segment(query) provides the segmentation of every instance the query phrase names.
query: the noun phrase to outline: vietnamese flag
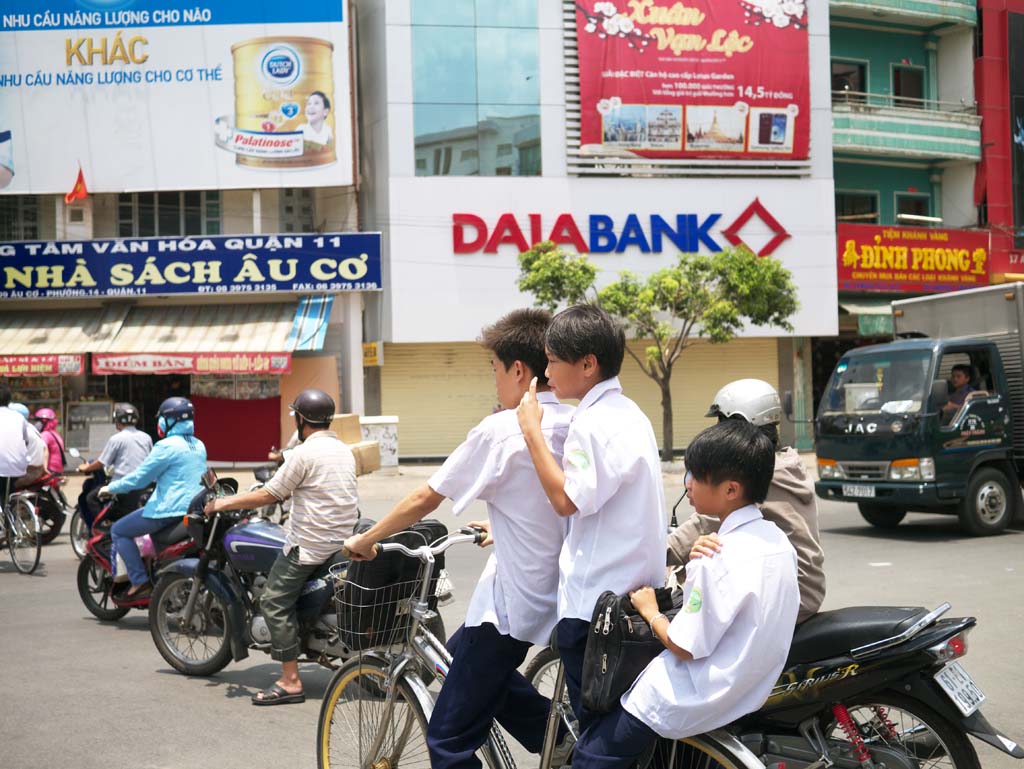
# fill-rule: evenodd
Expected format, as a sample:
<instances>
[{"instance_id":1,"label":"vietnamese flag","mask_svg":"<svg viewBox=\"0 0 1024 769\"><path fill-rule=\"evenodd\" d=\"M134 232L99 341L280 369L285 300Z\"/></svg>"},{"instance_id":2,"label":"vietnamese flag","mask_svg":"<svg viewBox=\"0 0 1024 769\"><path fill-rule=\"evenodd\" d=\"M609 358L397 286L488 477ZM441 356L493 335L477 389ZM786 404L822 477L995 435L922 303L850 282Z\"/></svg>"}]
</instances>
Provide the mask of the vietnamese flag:
<instances>
[{"instance_id":1,"label":"vietnamese flag","mask_svg":"<svg viewBox=\"0 0 1024 769\"><path fill-rule=\"evenodd\" d=\"M80 165L76 181L71 191L64 196L65 203L69 204L77 200L86 198L88 193L83 172Z\"/></svg>"}]
</instances>

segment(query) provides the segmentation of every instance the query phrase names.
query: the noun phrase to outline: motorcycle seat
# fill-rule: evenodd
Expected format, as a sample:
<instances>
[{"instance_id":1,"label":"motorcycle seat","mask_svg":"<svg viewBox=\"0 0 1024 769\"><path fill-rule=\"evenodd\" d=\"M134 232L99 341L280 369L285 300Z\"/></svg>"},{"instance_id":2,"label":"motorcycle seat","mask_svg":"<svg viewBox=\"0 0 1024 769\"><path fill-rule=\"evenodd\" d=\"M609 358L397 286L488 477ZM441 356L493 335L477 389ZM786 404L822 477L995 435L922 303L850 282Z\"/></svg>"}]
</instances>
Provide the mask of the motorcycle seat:
<instances>
[{"instance_id":1,"label":"motorcycle seat","mask_svg":"<svg viewBox=\"0 0 1024 769\"><path fill-rule=\"evenodd\" d=\"M188 532L183 522L179 521L175 526L165 528L155 533L151 534L151 538L156 549L160 549L165 548L182 541L188 538Z\"/></svg>"},{"instance_id":2,"label":"motorcycle seat","mask_svg":"<svg viewBox=\"0 0 1024 769\"><path fill-rule=\"evenodd\" d=\"M926 609L919 607L874 607L850 607L816 614L796 628L790 650L787 666L810 663L843 655L858 647L894 636L904 631L927 613Z\"/></svg>"}]
</instances>

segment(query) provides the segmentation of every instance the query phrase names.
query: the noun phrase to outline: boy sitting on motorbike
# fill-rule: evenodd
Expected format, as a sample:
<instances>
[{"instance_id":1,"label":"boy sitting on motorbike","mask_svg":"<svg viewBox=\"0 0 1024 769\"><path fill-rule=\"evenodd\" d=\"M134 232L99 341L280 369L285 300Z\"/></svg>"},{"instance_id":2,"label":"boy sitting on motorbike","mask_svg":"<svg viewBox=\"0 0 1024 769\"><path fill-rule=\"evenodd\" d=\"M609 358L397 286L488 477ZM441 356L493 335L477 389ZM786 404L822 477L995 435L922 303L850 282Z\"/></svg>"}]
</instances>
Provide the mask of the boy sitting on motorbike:
<instances>
[{"instance_id":1,"label":"boy sitting on motorbike","mask_svg":"<svg viewBox=\"0 0 1024 769\"><path fill-rule=\"evenodd\" d=\"M154 533L176 524L187 509L190 501L201 489L201 479L206 467L206 450L204 444L194 436L194 406L186 398L173 397L165 400L158 409L158 434L162 436L146 459L131 473L99 490L100 499L144 488L155 482L155 489L144 507L117 521L111 529L114 550L125 561L131 586L126 595L127 600L145 598L151 591L146 569L134 538Z\"/></svg>"},{"instance_id":2,"label":"boy sitting on motorbike","mask_svg":"<svg viewBox=\"0 0 1024 769\"><path fill-rule=\"evenodd\" d=\"M716 729L762 706L785 663L799 606L796 555L784 533L763 517L757 505L766 499L776 456L770 440L756 427L742 420L726 420L700 433L687 448L687 489L696 512L719 519L722 550L713 558L700 558L688 564L684 606L672 621L660 612L652 587L632 592L632 603L667 649L650 663L612 712L591 722L577 744L572 763L575 769L629 769L653 745L657 738L680 739Z\"/></svg>"}]
</instances>

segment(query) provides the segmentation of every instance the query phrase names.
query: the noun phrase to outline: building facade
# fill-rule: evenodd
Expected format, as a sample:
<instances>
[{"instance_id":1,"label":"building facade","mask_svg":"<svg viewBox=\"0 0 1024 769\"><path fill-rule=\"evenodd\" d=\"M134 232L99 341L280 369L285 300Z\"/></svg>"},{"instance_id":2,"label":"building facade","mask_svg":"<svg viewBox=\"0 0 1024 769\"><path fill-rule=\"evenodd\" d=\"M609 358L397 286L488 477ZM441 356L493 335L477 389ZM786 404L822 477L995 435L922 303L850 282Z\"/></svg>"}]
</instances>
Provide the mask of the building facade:
<instances>
[{"instance_id":1,"label":"building facade","mask_svg":"<svg viewBox=\"0 0 1024 769\"><path fill-rule=\"evenodd\" d=\"M873 0L865 1L832 0L830 4L831 74L840 326L838 338L816 339L813 346L813 382L816 404L838 358L848 349L892 337L889 301L899 297L987 285L995 246L979 218L976 184L983 155L983 129L974 78L976 39L979 35L979 15L973 0Z\"/></svg>"},{"instance_id":2,"label":"building facade","mask_svg":"<svg viewBox=\"0 0 1024 769\"><path fill-rule=\"evenodd\" d=\"M367 373L367 407L400 417L400 444L403 457L443 457L496 405L487 354L475 342L483 326L533 299L517 291L518 253L546 238L591 258L605 284L624 269L645 275L670 264L680 252L713 252L736 242L780 259L795 277L801 308L793 320L795 337L774 329L747 328L738 340L717 348L700 341L685 352L673 375L676 448L681 449L707 422L703 415L718 388L735 377L759 377L796 392L800 413L810 413L810 337L833 336L837 328L833 173L827 4L795 4L797 15L776 20L748 13L750 4L720 5L713 19L736 18L706 32L705 45L720 52L706 68L687 72L678 65L711 18L694 3L686 20L695 35L676 38L664 23L672 3L598 3L594 9L577 3L528 0L360 0L356 6L359 37L361 176L360 206L365 228L384 232L386 292L369 300L367 339L384 341L383 364ZM771 87L762 21L783 29L795 63L782 74L793 81ZM627 393L641 404L660 433L660 391L629 359L621 374ZM623 62L643 48L649 65L600 67L596 74L620 90L594 96L589 57L614 41ZM628 96L631 80L657 79L642 96Z\"/></svg>"},{"instance_id":3,"label":"building facade","mask_svg":"<svg viewBox=\"0 0 1024 769\"><path fill-rule=\"evenodd\" d=\"M48 405L59 414L68 444L94 457L110 433L110 404L129 400L141 410L144 428L154 431L157 404L170 395L191 396L211 461L261 461L295 429L286 406L300 389L315 385L335 395L341 409L363 413L363 296L380 290L379 236L361 234L356 184L350 10L341 0L321 0L264 10L225 0L195 6L142 0L112 9L110 3L55 0L44 17L35 3L8 3L0 27L0 253L0 376L32 410Z\"/></svg>"}]
</instances>

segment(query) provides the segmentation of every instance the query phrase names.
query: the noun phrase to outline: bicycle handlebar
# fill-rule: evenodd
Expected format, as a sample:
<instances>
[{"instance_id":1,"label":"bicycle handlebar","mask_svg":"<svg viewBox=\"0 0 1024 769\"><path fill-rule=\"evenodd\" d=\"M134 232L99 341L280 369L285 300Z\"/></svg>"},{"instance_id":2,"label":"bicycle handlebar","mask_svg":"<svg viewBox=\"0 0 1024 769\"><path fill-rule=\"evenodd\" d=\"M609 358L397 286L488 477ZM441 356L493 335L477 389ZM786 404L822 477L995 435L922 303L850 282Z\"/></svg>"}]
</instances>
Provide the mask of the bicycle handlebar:
<instances>
[{"instance_id":1,"label":"bicycle handlebar","mask_svg":"<svg viewBox=\"0 0 1024 769\"><path fill-rule=\"evenodd\" d=\"M449 535L440 543L432 546L426 545L414 548L410 548L400 543L378 543L374 546L377 554L388 552L399 552L409 557L417 558L425 563L428 559L428 554L432 557L441 554L454 545L469 542L480 544L487 535L483 529L467 526L459 529L458 535ZM342 547L342 557L351 559L353 553L346 547Z\"/></svg>"}]
</instances>

